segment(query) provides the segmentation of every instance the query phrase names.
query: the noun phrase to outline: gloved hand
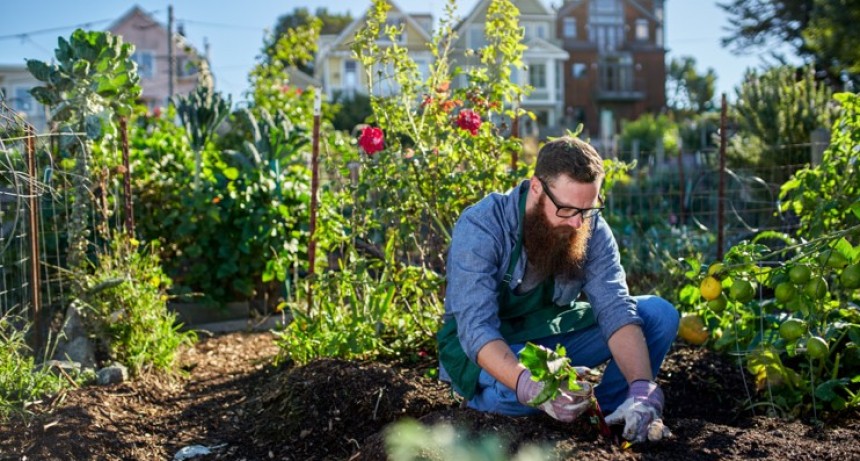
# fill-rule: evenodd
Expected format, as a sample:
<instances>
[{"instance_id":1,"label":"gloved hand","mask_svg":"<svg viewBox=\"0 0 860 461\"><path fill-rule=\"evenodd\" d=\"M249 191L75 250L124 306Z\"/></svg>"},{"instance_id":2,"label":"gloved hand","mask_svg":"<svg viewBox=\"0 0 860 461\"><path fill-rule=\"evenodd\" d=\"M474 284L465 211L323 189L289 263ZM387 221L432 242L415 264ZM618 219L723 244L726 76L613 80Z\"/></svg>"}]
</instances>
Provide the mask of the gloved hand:
<instances>
[{"instance_id":1,"label":"gloved hand","mask_svg":"<svg viewBox=\"0 0 860 461\"><path fill-rule=\"evenodd\" d=\"M671 435L671 431L662 423L662 414L664 403L664 396L658 385L654 382L646 380L637 380L630 385L628 397L615 411L606 417L607 425L624 423L625 427L622 434L624 438L633 442L658 441Z\"/></svg>"},{"instance_id":2,"label":"gloved hand","mask_svg":"<svg viewBox=\"0 0 860 461\"><path fill-rule=\"evenodd\" d=\"M577 382L581 386L580 390L572 391L568 389L566 380L560 388L560 395L555 398L542 401L536 401L544 387L544 383L533 380L530 370L523 370L519 375L516 388L517 398L520 403L540 409L556 420L570 423L588 409L593 395L593 386L587 382Z\"/></svg>"}]
</instances>

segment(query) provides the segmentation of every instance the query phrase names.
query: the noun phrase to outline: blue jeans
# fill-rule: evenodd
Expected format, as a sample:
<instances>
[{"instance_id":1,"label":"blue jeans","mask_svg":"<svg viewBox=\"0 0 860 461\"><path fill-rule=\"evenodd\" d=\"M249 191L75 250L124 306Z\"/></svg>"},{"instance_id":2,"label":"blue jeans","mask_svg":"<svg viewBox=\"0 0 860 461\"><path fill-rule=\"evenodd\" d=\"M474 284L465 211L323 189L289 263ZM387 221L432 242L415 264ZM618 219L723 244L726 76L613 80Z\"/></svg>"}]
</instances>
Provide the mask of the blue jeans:
<instances>
[{"instance_id":1,"label":"blue jeans","mask_svg":"<svg viewBox=\"0 0 860 461\"><path fill-rule=\"evenodd\" d=\"M554 350L557 344L563 345L574 366L595 367L609 360L600 383L595 389L595 395L601 408L605 414L612 412L627 398L628 383L611 357L607 342L603 338L597 325L580 331L542 338L533 342ZM679 313L669 302L657 296L636 296L637 311L644 323L642 327L648 348L653 375L656 377L665 356L676 337L679 323ZM478 392L466 405L477 410L513 416L519 416L539 413L541 411L518 403L515 390L510 389L482 370L479 377ZM512 350L518 354L525 344L511 344Z\"/></svg>"}]
</instances>

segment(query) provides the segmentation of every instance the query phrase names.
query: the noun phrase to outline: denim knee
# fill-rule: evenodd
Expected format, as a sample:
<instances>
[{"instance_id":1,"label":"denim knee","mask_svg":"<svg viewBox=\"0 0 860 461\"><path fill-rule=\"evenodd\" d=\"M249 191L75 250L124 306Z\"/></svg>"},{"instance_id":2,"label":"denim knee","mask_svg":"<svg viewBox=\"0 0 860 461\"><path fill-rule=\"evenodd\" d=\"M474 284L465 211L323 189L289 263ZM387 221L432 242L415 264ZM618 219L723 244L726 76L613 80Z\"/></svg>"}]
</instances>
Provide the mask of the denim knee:
<instances>
[{"instance_id":1,"label":"denim knee","mask_svg":"<svg viewBox=\"0 0 860 461\"><path fill-rule=\"evenodd\" d=\"M654 339L661 338L659 339L673 341L677 334L679 324L680 314L674 306L663 298L658 296L648 295L633 297L637 302L637 312L644 322L643 329L647 339L650 335Z\"/></svg>"}]
</instances>

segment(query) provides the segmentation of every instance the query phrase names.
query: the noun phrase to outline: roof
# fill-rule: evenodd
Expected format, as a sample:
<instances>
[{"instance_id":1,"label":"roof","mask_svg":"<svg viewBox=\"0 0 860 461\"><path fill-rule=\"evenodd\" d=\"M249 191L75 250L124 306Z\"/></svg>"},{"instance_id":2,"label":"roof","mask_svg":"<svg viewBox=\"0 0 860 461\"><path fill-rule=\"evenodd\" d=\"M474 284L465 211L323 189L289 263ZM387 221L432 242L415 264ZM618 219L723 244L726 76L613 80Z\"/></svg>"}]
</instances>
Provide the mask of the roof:
<instances>
[{"instance_id":1,"label":"roof","mask_svg":"<svg viewBox=\"0 0 860 461\"><path fill-rule=\"evenodd\" d=\"M330 49L335 48L354 33L357 28L365 23L369 11L372 5L359 17L354 20L332 41L328 43ZM404 11L391 0L386 0L391 7L389 12L396 12L402 15L412 27L421 32L426 41L431 42L432 38L429 31L413 18L411 14ZM325 52L320 53L325 55Z\"/></svg>"}]
</instances>

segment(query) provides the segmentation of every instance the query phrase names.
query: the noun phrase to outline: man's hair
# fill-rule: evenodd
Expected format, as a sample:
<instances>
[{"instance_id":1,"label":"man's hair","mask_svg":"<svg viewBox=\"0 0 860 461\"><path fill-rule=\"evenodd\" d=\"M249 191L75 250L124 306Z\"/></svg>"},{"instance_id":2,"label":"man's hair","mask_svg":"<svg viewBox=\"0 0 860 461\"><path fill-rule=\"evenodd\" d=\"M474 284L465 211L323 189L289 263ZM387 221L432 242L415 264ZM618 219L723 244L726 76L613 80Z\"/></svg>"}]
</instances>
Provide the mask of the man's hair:
<instances>
[{"instance_id":1,"label":"man's hair","mask_svg":"<svg viewBox=\"0 0 860 461\"><path fill-rule=\"evenodd\" d=\"M577 138L566 136L547 142L539 151L534 174L539 178L549 181L553 180L563 173L573 180L581 183L592 183L598 180L602 180L605 174L601 157L591 145Z\"/></svg>"}]
</instances>

